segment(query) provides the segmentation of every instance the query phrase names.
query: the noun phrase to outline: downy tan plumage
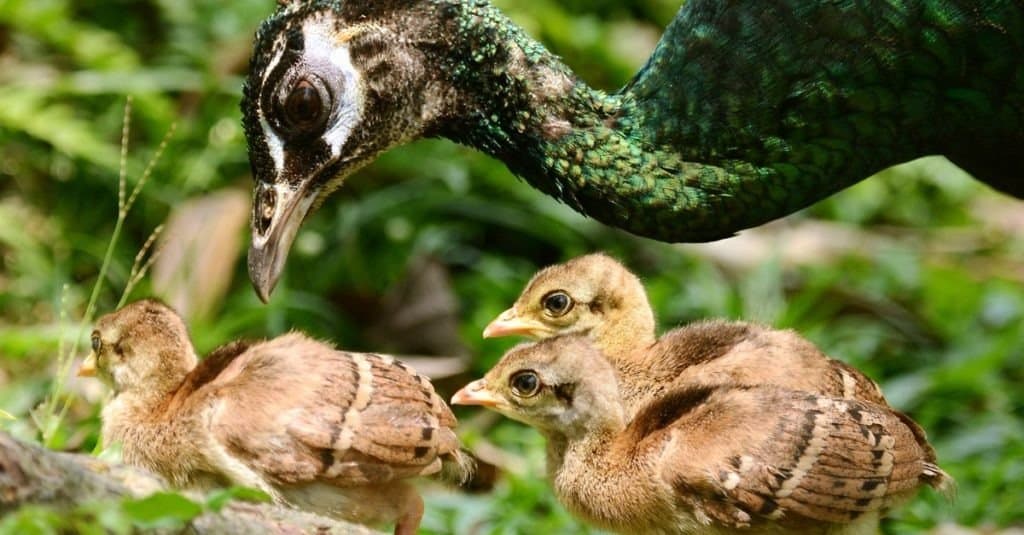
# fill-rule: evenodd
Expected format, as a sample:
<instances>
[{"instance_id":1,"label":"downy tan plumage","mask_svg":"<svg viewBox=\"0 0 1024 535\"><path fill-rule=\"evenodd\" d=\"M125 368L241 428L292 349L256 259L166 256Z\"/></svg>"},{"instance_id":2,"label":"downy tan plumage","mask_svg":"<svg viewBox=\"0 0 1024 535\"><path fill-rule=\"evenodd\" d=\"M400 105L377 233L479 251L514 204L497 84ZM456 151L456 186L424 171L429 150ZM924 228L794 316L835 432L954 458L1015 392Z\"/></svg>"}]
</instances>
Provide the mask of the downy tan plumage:
<instances>
[{"instance_id":1,"label":"downy tan plumage","mask_svg":"<svg viewBox=\"0 0 1024 535\"><path fill-rule=\"evenodd\" d=\"M472 464L461 451L453 429L457 421L428 380L389 356L346 352L294 332L264 342L234 342L219 348L199 363L183 322L173 310L158 301L144 299L98 319L92 337L93 351L80 368L79 375L96 375L113 389L113 397L102 411L102 437L105 444L121 443L124 461L159 473L176 486L206 488L229 483L262 489L277 501L331 516L366 524L395 523L395 534L414 534L423 512L423 502L407 478L436 473L458 481L467 477Z\"/></svg>"},{"instance_id":2,"label":"downy tan plumage","mask_svg":"<svg viewBox=\"0 0 1024 535\"><path fill-rule=\"evenodd\" d=\"M485 328L484 337L520 335L538 339L559 335L577 333L589 336L622 376L622 394L629 414L645 399L682 384L768 384L824 395L886 404L884 396L876 383L851 366L827 356L812 343L791 330L780 330L748 322L717 320L700 321L671 330L658 338L655 331L655 318L641 281L621 263L608 255L595 253L545 268L534 275L514 304Z\"/></svg>"},{"instance_id":3,"label":"downy tan plumage","mask_svg":"<svg viewBox=\"0 0 1024 535\"><path fill-rule=\"evenodd\" d=\"M585 336L567 335L513 348L485 377L466 386L452 397L452 404L482 405L537 428L547 439L548 473L558 499L578 518L602 528L624 533L667 534L875 534L879 518L927 485L946 491L953 482L935 463L935 456L922 431L909 417L881 405L798 392L768 385L754 386L693 384L666 392L641 407L634 418L628 421L618 392L615 370Z\"/></svg>"}]
</instances>

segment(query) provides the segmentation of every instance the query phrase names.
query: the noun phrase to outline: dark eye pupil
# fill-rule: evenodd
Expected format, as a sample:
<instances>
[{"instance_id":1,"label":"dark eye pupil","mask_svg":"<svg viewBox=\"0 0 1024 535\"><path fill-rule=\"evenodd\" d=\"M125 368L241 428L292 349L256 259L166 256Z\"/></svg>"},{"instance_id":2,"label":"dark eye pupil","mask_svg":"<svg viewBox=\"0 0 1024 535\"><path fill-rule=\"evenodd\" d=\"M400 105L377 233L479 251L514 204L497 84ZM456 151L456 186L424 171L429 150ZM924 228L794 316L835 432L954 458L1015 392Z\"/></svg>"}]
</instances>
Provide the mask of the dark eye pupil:
<instances>
[{"instance_id":1,"label":"dark eye pupil","mask_svg":"<svg viewBox=\"0 0 1024 535\"><path fill-rule=\"evenodd\" d=\"M538 385L538 379L533 373L524 373L516 376L513 380L513 388L518 392L522 394L529 394L534 392Z\"/></svg>"},{"instance_id":2,"label":"dark eye pupil","mask_svg":"<svg viewBox=\"0 0 1024 535\"><path fill-rule=\"evenodd\" d=\"M314 87L308 81L302 81L294 88L288 96L285 103L285 112L289 121L295 126L309 126L318 120L322 108L320 95Z\"/></svg>"},{"instance_id":3,"label":"dark eye pupil","mask_svg":"<svg viewBox=\"0 0 1024 535\"><path fill-rule=\"evenodd\" d=\"M91 344L93 351L99 351L101 344L99 337L93 337L91 340Z\"/></svg>"},{"instance_id":4,"label":"dark eye pupil","mask_svg":"<svg viewBox=\"0 0 1024 535\"><path fill-rule=\"evenodd\" d=\"M559 293L548 296L545 300L545 308L550 311L556 313L564 311L568 307L569 301L568 296L562 293Z\"/></svg>"}]
</instances>

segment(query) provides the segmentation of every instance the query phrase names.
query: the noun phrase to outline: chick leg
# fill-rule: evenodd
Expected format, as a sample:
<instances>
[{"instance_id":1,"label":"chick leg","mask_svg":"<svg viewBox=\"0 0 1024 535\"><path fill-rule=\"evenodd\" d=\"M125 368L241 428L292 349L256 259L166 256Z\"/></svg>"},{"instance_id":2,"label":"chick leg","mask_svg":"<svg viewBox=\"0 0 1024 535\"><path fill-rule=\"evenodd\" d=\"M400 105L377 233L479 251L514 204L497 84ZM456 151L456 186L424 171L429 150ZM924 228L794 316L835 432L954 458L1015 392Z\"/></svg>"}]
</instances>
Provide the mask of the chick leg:
<instances>
[{"instance_id":1,"label":"chick leg","mask_svg":"<svg viewBox=\"0 0 1024 535\"><path fill-rule=\"evenodd\" d=\"M394 535L415 535L418 528L424 512L424 506L423 501L416 489L409 484L403 484L401 489L403 496L401 499L400 513L395 526Z\"/></svg>"}]
</instances>

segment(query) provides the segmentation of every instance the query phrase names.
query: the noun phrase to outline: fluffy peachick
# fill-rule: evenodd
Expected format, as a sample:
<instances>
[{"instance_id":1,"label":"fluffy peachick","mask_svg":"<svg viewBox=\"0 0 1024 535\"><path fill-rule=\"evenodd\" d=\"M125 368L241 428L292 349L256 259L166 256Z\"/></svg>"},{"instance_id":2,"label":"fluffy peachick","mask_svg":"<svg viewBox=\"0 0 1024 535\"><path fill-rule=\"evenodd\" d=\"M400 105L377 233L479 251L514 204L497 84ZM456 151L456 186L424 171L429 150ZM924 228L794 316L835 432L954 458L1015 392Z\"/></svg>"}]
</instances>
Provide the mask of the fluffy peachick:
<instances>
[{"instance_id":1,"label":"fluffy peachick","mask_svg":"<svg viewBox=\"0 0 1024 535\"><path fill-rule=\"evenodd\" d=\"M792 330L780 330L748 322L717 320L698 321L669 331L657 338L654 314L640 279L614 258L598 252L542 269L528 283L512 307L502 313L485 328L484 337L522 335L537 339L566 334L580 334L589 336L622 377L620 388L629 414L645 399L681 384L767 384L829 396L887 404L877 384L858 370L826 355L812 343Z\"/></svg>"},{"instance_id":2,"label":"fluffy peachick","mask_svg":"<svg viewBox=\"0 0 1024 535\"><path fill-rule=\"evenodd\" d=\"M92 352L80 368L79 375L96 375L113 389L113 397L102 410L102 438L105 444L121 443L124 461L159 473L177 487L207 488L222 485L241 485L261 489L278 502L363 524L395 523L395 534L414 535L423 512L423 502L408 479L420 476L443 474L454 480L465 480L472 464L462 452L453 428L457 422L444 401L437 396L428 380L389 356L341 351L296 332L257 343L234 342L221 347L199 362L181 318L165 304L144 299L98 319L92 337Z\"/></svg>"},{"instance_id":3,"label":"fluffy peachick","mask_svg":"<svg viewBox=\"0 0 1024 535\"><path fill-rule=\"evenodd\" d=\"M574 515L601 528L628 534L768 534L837 535L877 533L878 519L926 486L946 490L953 482L936 464L935 456L922 431L909 417L882 405L763 386L694 384L667 391L640 407L635 417L627 421L614 369L585 336L556 337L511 350L483 377L454 394L452 404L482 405L537 428L547 439L547 471L557 498Z\"/></svg>"}]
</instances>

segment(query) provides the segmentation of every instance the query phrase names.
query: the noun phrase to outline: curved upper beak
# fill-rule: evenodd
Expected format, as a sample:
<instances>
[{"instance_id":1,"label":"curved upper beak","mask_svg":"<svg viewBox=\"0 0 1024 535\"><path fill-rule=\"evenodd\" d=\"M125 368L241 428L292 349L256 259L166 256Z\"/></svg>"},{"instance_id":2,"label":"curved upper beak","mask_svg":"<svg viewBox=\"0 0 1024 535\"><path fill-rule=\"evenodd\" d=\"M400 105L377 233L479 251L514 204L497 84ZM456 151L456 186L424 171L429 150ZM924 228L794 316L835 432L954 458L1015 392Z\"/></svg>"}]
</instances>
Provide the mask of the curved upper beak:
<instances>
[{"instance_id":1,"label":"curved upper beak","mask_svg":"<svg viewBox=\"0 0 1024 535\"><path fill-rule=\"evenodd\" d=\"M489 324L485 328L483 332L483 338L491 338L514 335L518 335L527 336L533 338L541 338L552 334L551 329L542 323L537 321L519 317L514 308L509 308L503 312Z\"/></svg>"},{"instance_id":2,"label":"curved upper beak","mask_svg":"<svg viewBox=\"0 0 1024 535\"><path fill-rule=\"evenodd\" d=\"M468 384L454 394L451 400L451 404L456 405L478 405L488 407L495 407L501 400L486 388L486 383L484 379L479 379Z\"/></svg>"},{"instance_id":3,"label":"curved upper beak","mask_svg":"<svg viewBox=\"0 0 1024 535\"><path fill-rule=\"evenodd\" d=\"M94 377L96 374L96 356L95 352L91 352L80 365L76 375L80 377Z\"/></svg>"},{"instance_id":4,"label":"curved upper beak","mask_svg":"<svg viewBox=\"0 0 1024 535\"><path fill-rule=\"evenodd\" d=\"M286 183L269 184L261 181L255 186L251 226L252 230L252 241L248 256L248 267L250 278L258 296L263 302L267 302L282 273L290 248L301 225L314 203L319 193L319 187L310 187L308 180L296 188Z\"/></svg>"}]
</instances>

